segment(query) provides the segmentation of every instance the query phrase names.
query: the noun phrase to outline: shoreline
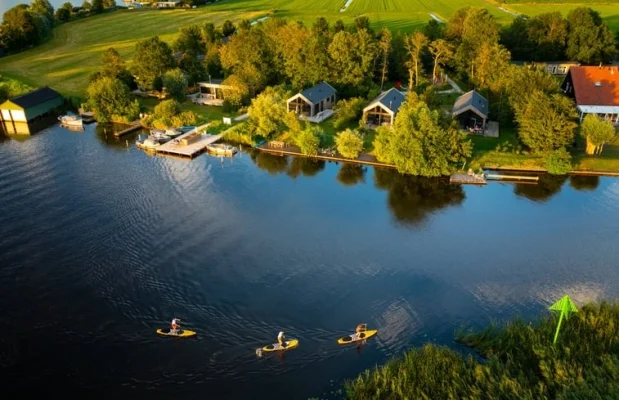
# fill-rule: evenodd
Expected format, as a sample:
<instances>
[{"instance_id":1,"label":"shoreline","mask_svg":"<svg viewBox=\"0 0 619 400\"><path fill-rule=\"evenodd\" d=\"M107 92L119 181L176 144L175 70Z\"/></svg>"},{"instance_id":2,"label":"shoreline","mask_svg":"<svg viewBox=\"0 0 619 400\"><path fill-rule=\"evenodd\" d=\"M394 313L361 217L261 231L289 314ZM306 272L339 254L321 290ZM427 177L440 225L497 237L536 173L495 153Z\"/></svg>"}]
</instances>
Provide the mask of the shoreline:
<instances>
[{"instance_id":1,"label":"shoreline","mask_svg":"<svg viewBox=\"0 0 619 400\"><path fill-rule=\"evenodd\" d=\"M380 162L372 155L365 153L360 153L356 159L349 159L339 156L333 156L322 154L318 154L314 156L303 155L296 146L289 145L282 148L274 148L269 146L267 142L253 148L261 151L278 155L287 155L303 157L320 159L329 161L346 162L355 164L368 165L386 168L394 169L395 165ZM502 167L500 166L482 166L481 168L485 170L490 170L510 172L524 172L538 174L547 174L546 169L536 168ZM619 177L619 171L595 170L571 170L566 175Z\"/></svg>"}]
</instances>

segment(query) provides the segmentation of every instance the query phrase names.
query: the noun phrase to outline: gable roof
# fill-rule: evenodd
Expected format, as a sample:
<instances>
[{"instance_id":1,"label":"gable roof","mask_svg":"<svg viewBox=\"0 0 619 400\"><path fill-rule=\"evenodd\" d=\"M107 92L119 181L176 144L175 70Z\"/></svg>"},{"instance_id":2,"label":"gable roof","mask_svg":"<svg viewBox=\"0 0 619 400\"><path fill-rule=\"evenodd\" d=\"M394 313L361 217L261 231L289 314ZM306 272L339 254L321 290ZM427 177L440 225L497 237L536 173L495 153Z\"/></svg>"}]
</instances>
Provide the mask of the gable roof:
<instances>
[{"instance_id":1,"label":"gable roof","mask_svg":"<svg viewBox=\"0 0 619 400\"><path fill-rule=\"evenodd\" d=\"M472 110L484 118L488 119L488 100L480 94L473 89L457 98L452 111L452 115L456 116L468 110Z\"/></svg>"},{"instance_id":2,"label":"gable roof","mask_svg":"<svg viewBox=\"0 0 619 400\"><path fill-rule=\"evenodd\" d=\"M614 66L606 66L602 67L592 66L580 66L576 67L571 67L568 73L571 78L577 105L617 106L619 106L619 69Z\"/></svg>"},{"instance_id":3,"label":"gable roof","mask_svg":"<svg viewBox=\"0 0 619 400\"><path fill-rule=\"evenodd\" d=\"M368 106L364 108L364 112L371 109L380 104L386 110L390 110L393 114L397 113L401 105L405 100L406 98L404 94L398 90L394 88L384 92L371 102Z\"/></svg>"},{"instance_id":4,"label":"gable roof","mask_svg":"<svg viewBox=\"0 0 619 400\"><path fill-rule=\"evenodd\" d=\"M59 93L50 88L46 86L45 87L35 90L23 95L10 99L11 102L25 109L33 107L37 105L56 98L62 97Z\"/></svg>"},{"instance_id":5,"label":"gable roof","mask_svg":"<svg viewBox=\"0 0 619 400\"><path fill-rule=\"evenodd\" d=\"M305 99L309 101L313 104L316 104L325 99L335 94L336 90L330 85L324 81L310 88L304 90L301 94Z\"/></svg>"}]
</instances>

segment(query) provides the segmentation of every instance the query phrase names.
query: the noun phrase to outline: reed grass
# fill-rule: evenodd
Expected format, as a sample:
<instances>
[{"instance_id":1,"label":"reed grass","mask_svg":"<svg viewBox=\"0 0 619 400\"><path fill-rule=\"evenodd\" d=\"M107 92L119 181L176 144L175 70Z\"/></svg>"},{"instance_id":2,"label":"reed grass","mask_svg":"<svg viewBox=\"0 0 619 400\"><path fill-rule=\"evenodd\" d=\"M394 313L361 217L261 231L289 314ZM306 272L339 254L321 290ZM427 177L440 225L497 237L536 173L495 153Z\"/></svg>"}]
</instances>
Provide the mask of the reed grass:
<instances>
[{"instance_id":1,"label":"reed grass","mask_svg":"<svg viewBox=\"0 0 619 400\"><path fill-rule=\"evenodd\" d=\"M619 399L619 302L605 303L587 305L563 323L557 344L553 346L552 341L558 318L553 315L545 316L532 324L518 318L502 326L494 324L482 331L461 331L456 333L457 341L476 350L481 357L465 356L447 347L429 345L411 350L402 357L391 361L384 366L371 371L367 371L345 385L347 398L359 400L368 399L589 399Z\"/></svg>"}]
</instances>

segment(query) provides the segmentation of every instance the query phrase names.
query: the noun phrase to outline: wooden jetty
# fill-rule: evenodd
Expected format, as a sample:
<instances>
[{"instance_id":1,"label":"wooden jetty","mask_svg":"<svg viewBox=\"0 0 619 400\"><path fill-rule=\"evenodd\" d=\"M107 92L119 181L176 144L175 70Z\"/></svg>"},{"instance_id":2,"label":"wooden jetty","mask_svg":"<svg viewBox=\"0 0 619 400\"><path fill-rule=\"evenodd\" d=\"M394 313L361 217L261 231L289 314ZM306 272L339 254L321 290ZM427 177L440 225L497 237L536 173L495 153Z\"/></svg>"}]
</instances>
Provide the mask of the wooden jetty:
<instances>
[{"instance_id":1,"label":"wooden jetty","mask_svg":"<svg viewBox=\"0 0 619 400\"><path fill-rule=\"evenodd\" d=\"M123 130L117 132L113 132L115 137L120 137L132 132L143 128L141 121L137 120L137 121L132 122L130 126L127 128Z\"/></svg>"},{"instance_id":2,"label":"wooden jetty","mask_svg":"<svg viewBox=\"0 0 619 400\"><path fill-rule=\"evenodd\" d=\"M192 158L206 151L206 146L219 140L222 136L222 134L215 135L199 133L198 128L194 128L188 132L172 140L157 147L155 150L157 154L169 155Z\"/></svg>"},{"instance_id":3,"label":"wooden jetty","mask_svg":"<svg viewBox=\"0 0 619 400\"><path fill-rule=\"evenodd\" d=\"M509 175L489 174L485 174L486 179L491 180L514 181L518 181L535 182L539 181L539 176L533 176L513 175Z\"/></svg>"},{"instance_id":4,"label":"wooden jetty","mask_svg":"<svg viewBox=\"0 0 619 400\"><path fill-rule=\"evenodd\" d=\"M450 183L455 184L472 184L483 185L487 184L484 174L475 174L457 173L459 174L454 174L450 176Z\"/></svg>"}]
</instances>

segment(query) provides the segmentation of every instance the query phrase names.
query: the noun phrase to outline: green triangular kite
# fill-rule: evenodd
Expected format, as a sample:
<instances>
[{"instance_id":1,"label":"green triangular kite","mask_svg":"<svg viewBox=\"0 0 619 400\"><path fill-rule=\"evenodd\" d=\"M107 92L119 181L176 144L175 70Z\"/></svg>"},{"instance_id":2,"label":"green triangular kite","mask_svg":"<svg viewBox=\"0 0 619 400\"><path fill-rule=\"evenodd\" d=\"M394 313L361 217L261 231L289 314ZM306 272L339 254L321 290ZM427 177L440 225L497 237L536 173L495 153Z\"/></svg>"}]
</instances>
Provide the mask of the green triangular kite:
<instances>
[{"instance_id":1,"label":"green triangular kite","mask_svg":"<svg viewBox=\"0 0 619 400\"><path fill-rule=\"evenodd\" d=\"M560 316L553 342L554 345L557 340L563 318L568 319L571 312L578 312L577 308L572 301L569 296L566 295L558 301L548 308L550 310L560 312Z\"/></svg>"}]
</instances>

